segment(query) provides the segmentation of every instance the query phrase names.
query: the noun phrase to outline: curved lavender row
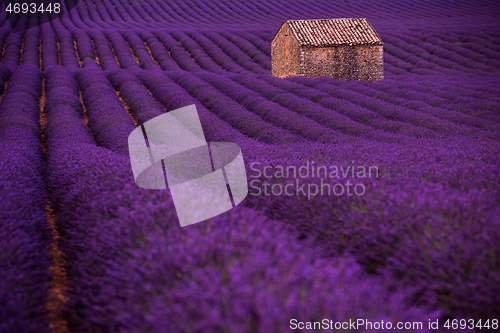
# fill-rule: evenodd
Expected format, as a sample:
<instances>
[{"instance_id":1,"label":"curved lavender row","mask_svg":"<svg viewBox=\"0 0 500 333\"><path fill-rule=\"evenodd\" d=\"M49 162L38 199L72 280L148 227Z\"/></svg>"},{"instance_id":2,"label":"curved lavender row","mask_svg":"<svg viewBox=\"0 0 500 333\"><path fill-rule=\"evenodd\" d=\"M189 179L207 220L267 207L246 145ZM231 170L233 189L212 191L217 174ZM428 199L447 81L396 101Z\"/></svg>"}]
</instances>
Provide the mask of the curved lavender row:
<instances>
[{"instance_id":1,"label":"curved lavender row","mask_svg":"<svg viewBox=\"0 0 500 333\"><path fill-rule=\"evenodd\" d=\"M233 34L221 32L221 36L225 37L232 43L237 46L254 61L261 65L265 70L271 70L271 60L269 55L263 53L258 49L251 43L245 39Z\"/></svg>"},{"instance_id":2,"label":"curved lavender row","mask_svg":"<svg viewBox=\"0 0 500 333\"><path fill-rule=\"evenodd\" d=\"M190 19L200 23L208 24L210 25L213 21L213 17L212 17L202 10L198 9L201 7L200 5L196 6L189 5L182 1L179 2L175 4L179 6L179 10L183 13L187 13L188 14Z\"/></svg>"},{"instance_id":3,"label":"curved lavender row","mask_svg":"<svg viewBox=\"0 0 500 333\"><path fill-rule=\"evenodd\" d=\"M499 109L500 99L496 92L490 92L483 90L487 86L498 86L498 79L488 80L487 84L482 84L482 80L470 80L477 88L473 90L470 89L470 83L463 85L459 80L453 79L442 82L430 78L427 82L427 86L431 85L434 89L430 93L426 86L411 84L400 84L400 90L411 89L411 93L420 94L422 93L427 95L431 94L436 97L432 102L442 103L445 99L447 102L444 106L447 110L459 112L468 116L473 116L475 120L471 120L471 124L483 123L482 118L487 119L491 124L498 123L499 120L495 111ZM453 84L453 89L447 88Z\"/></svg>"},{"instance_id":4,"label":"curved lavender row","mask_svg":"<svg viewBox=\"0 0 500 333\"><path fill-rule=\"evenodd\" d=\"M392 55L389 48L388 51L384 53L384 67L385 64L389 65L388 69L393 69L391 72L397 75L410 73L415 74L421 74L415 71L419 70L423 70L424 72L423 74L427 74L432 73L431 71L417 67L413 64L407 62L403 60L396 55Z\"/></svg>"},{"instance_id":5,"label":"curved lavender row","mask_svg":"<svg viewBox=\"0 0 500 333\"><path fill-rule=\"evenodd\" d=\"M362 111L358 117L352 117L352 113L356 113L359 107L353 105L345 106L334 101L326 99L319 106L310 101L297 97L296 92L300 96L305 89L301 88L292 94L288 93L282 89L276 87L277 85L286 87L290 85L290 82L281 80L276 81L272 81L275 85L273 86L264 81L272 78L262 77L262 79L233 75L231 78L240 84L260 94L270 100L303 116L314 120L328 127L338 130L343 133L363 137L372 140L393 142L406 139L400 135L392 133L394 128L404 129L404 134L409 134L415 132L414 136L422 136L422 128L414 129L402 128L403 124L384 123L379 115ZM370 128L364 124L353 121L341 113L335 111L342 108L349 109L343 111L354 119L370 125ZM429 130L427 135L433 135ZM380 129L387 131L383 133Z\"/></svg>"},{"instance_id":6,"label":"curved lavender row","mask_svg":"<svg viewBox=\"0 0 500 333\"><path fill-rule=\"evenodd\" d=\"M116 22L114 22L110 14L112 13L114 8L110 2L111 1L98 1L94 3L94 4L98 13L103 21L106 25L116 29L117 28L121 28L121 25ZM119 16L113 14L113 18L119 19Z\"/></svg>"},{"instance_id":7,"label":"curved lavender row","mask_svg":"<svg viewBox=\"0 0 500 333\"><path fill-rule=\"evenodd\" d=\"M146 28L151 29L157 28L157 22L152 23L152 22L148 20L147 16L145 16L143 12L139 12L131 5L133 1L123 3L124 8L130 16L133 21L142 25Z\"/></svg>"},{"instance_id":8,"label":"curved lavender row","mask_svg":"<svg viewBox=\"0 0 500 333\"><path fill-rule=\"evenodd\" d=\"M98 148L84 145L79 151L70 147L61 149L54 158L57 167L52 168L48 181L63 185L66 196L58 214L65 222L61 229L65 237L61 242L61 249L72 264L68 271L70 301L64 305L64 314L72 331L106 331L121 330L155 332L167 330L171 332L186 331L220 332L285 331L290 319L312 320L318 316L343 321L357 315L373 320L378 317L393 321L424 320L437 316L405 306L406 292L389 292L382 279L369 278L350 260L321 260L308 242L297 243L294 235L280 224L241 206L207 222L182 229L177 224L175 209L167 191L150 191L137 188L132 177L128 158ZM272 308L273 317L268 315Z\"/></svg>"},{"instance_id":9,"label":"curved lavender row","mask_svg":"<svg viewBox=\"0 0 500 333\"><path fill-rule=\"evenodd\" d=\"M394 87L388 82L384 82L371 86L355 82L348 84L348 88L361 93L368 94L373 97L395 104L410 108L416 111L428 113L438 118L449 120L457 124L482 128L495 129L498 124L498 120L490 119L482 119L476 116L468 115L455 111L449 109L440 105L453 101L454 105L461 99L466 101L466 98L451 92L447 92L447 96L448 101L438 98L430 92L418 92L412 85L408 85L404 88ZM381 86L387 89L384 91L380 90Z\"/></svg>"},{"instance_id":10,"label":"curved lavender row","mask_svg":"<svg viewBox=\"0 0 500 333\"><path fill-rule=\"evenodd\" d=\"M96 25L89 18L88 12L86 12L85 6L82 1L78 0L68 0L66 5L64 1L62 4L63 8L67 8L70 7L71 9L64 12L69 13L69 18L67 15L63 15L62 23L69 29L67 30L72 30L69 26L84 30L96 28ZM64 19L66 16L68 19Z\"/></svg>"},{"instance_id":11,"label":"curved lavender row","mask_svg":"<svg viewBox=\"0 0 500 333\"><path fill-rule=\"evenodd\" d=\"M463 47L467 50L472 52L471 56L477 59L481 59L483 63L495 67L500 68L500 61L497 59L500 59L500 52L491 49L486 47L483 43L479 42L479 44L475 42L466 42L461 44L461 47Z\"/></svg>"},{"instance_id":12,"label":"curved lavender row","mask_svg":"<svg viewBox=\"0 0 500 333\"><path fill-rule=\"evenodd\" d=\"M103 7L101 1L85 0L91 2L90 9L87 7L92 18L92 14L93 15L97 18L92 20L97 23L102 27L105 29L115 29L120 27L115 24L111 23L112 22L108 19L109 15Z\"/></svg>"},{"instance_id":13,"label":"curved lavender row","mask_svg":"<svg viewBox=\"0 0 500 333\"><path fill-rule=\"evenodd\" d=\"M473 69L487 71L491 68L483 64L470 61L468 58L458 53L454 52L454 48L450 48L449 45L434 37L427 38L419 43L419 47L435 56L451 61L455 63L468 69ZM403 39L411 38L412 36L399 35L399 38Z\"/></svg>"},{"instance_id":14,"label":"curved lavender row","mask_svg":"<svg viewBox=\"0 0 500 333\"><path fill-rule=\"evenodd\" d=\"M101 71L92 69L81 69L76 75L81 90L83 94L83 100L87 111L89 122L89 126L98 143L114 151L122 153L128 153L128 136L135 127L133 122L125 110L114 90Z\"/></svg>"},{"instance_id":15,"label":"curved lavender row","mask_svg":"<svg viewBox=\"0 0 500 333\"><path fill-rule=\"evenodd\" d=\"M168 12L175 12L176 15L183 21L189 24L192 24L193 22L190 15L181 9L181 3L183 2L172 1L168 4L171 8L172 9Z\"/></svg>"},{"instance_id":16,"label":"curved lavender row","mask_svg":"<svg viewBox=\"0 0 500 333\"><path fill-rule=\"evenodd\" d=\"M403 68L411 73L420 74L432 74L433 71L445 73L451 69L454 70L460 69L461 70L466 70L465 67L460 68L458 64L444 59L437 58L434 63L422 59L410 51L405 51L404 46L403 48L399 42L398 47L388 44L385 46L384 50L389 56L393 56L395 59L390 62L397 67ZM415 46L413 51L419 54L427 54L426 50L419 50Z\"/></svg>"},{"instance_id":17,"label":"curved lavender row","mask_svg":"<svg viewBox=\"0 0 500 333\"><path fill-rule=\"evenodd\" d=\"M41 41L42 47L41 51L42 61L42 67L44 71L48 69L53 66L59 66L59 59L57 41L57 37L50 24L41 24Z\"/></svg>"},{"instance_id":18,"label":"curved lavender row","mask_svg":"<svg viewBox=\"0 0 500 333\"><path fill-rule=\"evenodd\" d=\"M45 110L47 114L47 122L44 131L47 138L47 151L48 175L58 168L58 163L59 152L69 148L80 151L83 147L92 146L96 146L92 135L83 120L83 107L79 97L79 90L77 82L71 73L63 67L59 66L50 69L46 74L45 89L46 87L46 103ZM65 222L57 215L61 208L61 204L64 199L66 194L61 184L65 182L60 179L56 182L52 182L49 187L49 195L51 207L56 214L56 226Z\"/></svg>"},{"instance_id":19,"label":"curved lavender row","mask_svg":"<svg viewBox=\"0 0 500 333\"><path fill-rule=\"evenodd\" d=\"M21 13L17 13L13 12L14 13L10 13L10 19L4 22L4 26L7 25L10 27L11 23L15 24L11 27L14 33L19 33L24 34L24 33L28 26L30 18L30 15L22 15ZM6 3L4 3L4 6L6 6Z\"/></svg>"},{"instance_id":20,"label":"curved lavender row","mask_svg":"<svg viewBox=\"0 0 500 333\"><path fill-rule=\"evenodd\" d=\"M21 31L19 32L9 34L5 42L4 50L3 55L3 64L9 68L12 71L18 66L20 61L21 55L20 51L21 51L23 37L25 32Z\"/></svg>"},{"instance_id":21,"label":"curved lavender row","mask_svg":"<svg viewBox=\"0 0 500 333\"><path fill-rule=\"evenodd\" d=\"M269 43L256 35L250 32L244 31L237 31L239 30L233 32L245 39L251 43L264 54L270 57L271 51L271 47Z\"/></svg>"},{"instance_id":22,"label":"curved lavender row","mask_svg":"<svg viewBox=\"0 0 500 333\"><path fill-rule=\"evenodd\" d=\"M109 70L118 69L119 67L110 46L109 40L105 36L100 30L91 29L87 31L89 35L92 39L94 44L95 49L99 59L99 63L103 70Z\"/></svg>"},{"instance_id":23,"label":"curved lavender row","mask_svg":"<svg viewBox=\"0 0 500 333\"><path fill-rule=\"evenodd\" d=\"M363 94L348 90L341 86L337 80L320 80L311 82L314 88L327 93L333 97L337 98L346 99L357 105L367 108L389 119L399 120L413 125L422 127L421 131L428 137L436 136L440 132L451 132L459 130L467 131L468 129L448 121L439 119L430 115L420 113L403 107L367 97Z\"/></svg>"},{"instance_id":24,"label":"curved lavender row","mask_svg":"<svg viewBox=\"0 0 500 333\"><path fill-rule=\"evenodd\" d=\"M92 21L100 27L100 28L105 29L114 28L107 23L103 21L92 0L82 0L82 1L85 5L87 11Z\"/></svg>"},{"instance_id":25,"label":"curved lavender row","mask_svg":"<svg viewBox=\"0 0 500 333\"><path fill-rule=\"evenodd\" d=\"M179 31L171 31L170 33L177 41L181 43L186 50L195 60L199 65L199 66L208 71L221 74L223 74L226 72L214 61L213 61L201 47L201 46L184 33Z\"/></svg>"},{"instance_id":26,"label":"curved lavender row","mask_svg":"<svg viewBox=\"0 0 500 333\"><path fill-rule=\"evenodd\" d=\"M420 46L421 42L417 45L409 43L397 37L386 34L382 36L385 43L384 51L400 59L406 59L411 56L415 56L414 53L418 54L426 63L431 63L432 69L436 71L446 72L449 69L453 67L458 67L465 68L463 66L448 60L439 57L427 52Z\"/></svg>"},{"instance_id":27,"label":"curved lavender row","mask_svg":"<svg viewBox=\"0 0 500 333\"><path fill-rule=\"evenodd\" d=\"M258 17L257 19L259 23L263 23L267 20L279 20L283 19L283 16L276 12L270 14L266 8L261 7L262 5L256 1L250 2L245 3L245 7L249 9L250 15L244 14L247 18L252 14ZM220 8L221 11L229 14L233 10L229 9L230 4L226 4L221 2L219 2L222 8ZM256 15L257 13L261 13L261 15ZM228 18L231 18L230 14Z\"/></svg>"},{"instance_id":28,"label":"curved lavender row","mask_svg":"<svg viewBox=\"0 0 500 333\"><path fill-rule=\"evenodd\" d=\"M159 22L164 26L167 27L170 25L168 21L164 19L164 18L161 14L161 9L158 7L153 8L148 2L141 2L141 4L144 8L144 11L154 20L156 24Z\"/></svg>"},{"instance_id":29,"label":"curved lavender row","mask_svg":"<svg viewBox=\"0 0 500 333\"><path fill-rule=\"evenodd\" d=\"M416 126L420 126L433 131L444 133L463 133L469 135L473 135L476 131L475 129L461 124L457 124L446 118L442 119L438 118L436 114L419 112L397 104L392 104L386 101L380 100L374 98L370 99L364 94L346 89L333 89L332 85L333 81L327 79L323 81L327 84L323 85L317 85L316 88L326 92L333 96L338 97L344 96L350 99L357 104L364 106L378 113L383 115L387 118L394 118Z\"/></svg>"},{"instance_id":30,"label":"curved lavender row","mask_svg":"<svg viewBox=\"0 0 500 333\"><path fill-rule=\"evenodd\" d=\"M40 141L39 109L38 102L41 90L42 76L37 66L25 65L18 66L13 73L0 106L0 153L4 162L0 164L0 192L2 196L0 203L0 236L2 240L0 246L0 332L48 332L48 318L45 308L48 298L48 282L51 277L48 271L51 261L47 249L50 243L50 233L45 215L45 199L43 175L42 151Z\"/></svg>"},{"instance_id":31,"label":"curved lavender row","mask_svg":"<svg viewBox=\"0 0 500 333\"><path fill-rule=\"evenodd\" d=\"M368 137L375 140L392 142L402 139L402 135L408 137L421 137L423 133L422 128L399 120L388 119L381 115L368 109L354 103L341 97L337 98L331 96L316 87L318 81L300 77L293 77L288 80L303 85L292 87L292 93L302 97L313 101L326 108L340 113L356 121L369 126L374 129L364 134ZM286 86L287 82L280 82L281 85Z\"/></svg>"},{"instance_id":32,"label":"curved lavender row","mask_svg":"<svg viewBox=\"0 0 500 333\"><path fill-rule=\"evenodd\" d=\"M149 53L145 46L144 42L135 32L128 30L122 31L121 33L128 43L137 57L140 63L140 67L147 70L159 70L159 66Z\"/></svg>"},{"instance_id":33,"label":"curved lavender row","mask_svg":"<svg viewBox=\"0 0 500 333\"><path fill-rule=\"evenodd\" d=\"M476 36L456 36L462 41L461 45L479 53L484 55L489 58L495 60L500 58L500 47L492 43L479 34Z\"/></svg>"},{"instance_id":34,"label":"curved lavender row","mask_svg":"<svg viewBox=\"0 0 500 333\"><path fill-rule=\"evenodd\" d=\"M137 32L137 33L142 40L146 43L154 59L158 64L162 70L167 71L180 69L180 68L170 55L168 51L161 43L152 33L148 31L141 30Z\"/></svg>"},{"instance_id":35,"label":"curved lavender row","mask_svg":"<svg viewBox=\"0 0 500 333\"><path fill-rule=\"evenodd\" d=\"M249 78L234 76L233 80L240 82L244 85L281 105L331 128L333 128L348 134L366 137L372 139L393 141L396 137L391 133L385 133L381 131L351 120L349 117L335 111L328 102L330 102L329 97L320 91L304 88L303 86L287 80L281 80L273 77L261 76L252 80ZM325 100L319 105L315 105L314 101L320 98ZM313 94L312 101L308 100L311 94Z\"/></svg>"},{"instance_id":36,"label":"curved lavender row","mask_svg":"<svg viewBox=\"0 0 500 333\"><path fill-rule=\"evenodd\" d=\"M118 59L121 68L128 69L140 69L140 65L135 61L132 55L131 50L123 37L119 32L112 30L102 30L108 40L110 41L115 55Z\"/></svg>"},{"instance_id":37,"label":"curved lavender row","mask_svg":"<svg viewBox=\"0 0 500 333\"><path fill-rule=\"evenodd\" d=\"M266 41L270 44L273 38L274 38L274 34L264 31L258 30L253 32L255 34L261 38L265 41Z\"/></svg>"},{"instance_id":38,"label":"curved lavender row","mask_svg":"<svg viewBox=\"0 0 500 333\"><path fill-rule=\"evenodd\" d=\"M249 189L250 193L244 205L264 211L269 217L289 223L302 232L305 237L313 237L329 256L346 252L352 254L368 271L392 274L406 285L418 287L413 299L418 303L425 303L442 309L446 315L454 317L489 318L499 311L500 273L497 260L500 250L498 191L500 183L500 151L496 141L477 142L462 138L456 142L419 139L398 145L358 144L327 146L320 148L297 148L294 152L283 149L260 154L248 150L245 157L249 181L260 180ZM345 185L347 180L365 185L366 192L363 196L333 195L317 195L310 198L299 192L291 196L258 193L257 189L263 190L262 181L272 184L294 183L296 179L258 177L265 166L306 166L306 158L318 165L350 167L352 165L379 166L380 178L353 178L349 173L347 179L340 179L312 176L309 168L309 178L299 179L306 187L313 183L320 189L324 182L332 187L338 183Z\"/></svg>"},{"instance_id":39,"label":"curved lavender row","mask_svg":"<svg viewBox=\"0 0 500 333\"><path fill-rule=\"evenodd\" d=\"M164 20L167 25L171 25L175 23L181 23L185 21L184 19L170 9L169 5L171 5L170 3L164 2L159 2L152 0L146 0L147 4L157 13L161 16L162 20Z\"/></svg>"},{"instance_id":40,"label":"curved lavender row","mask_svg":"<svg viewBox=\"0 0 500 333\"><path fill-rule=\"evenodd\" d=\"M124 7L125 3L120 2L122 1L115 0L111 0L112 3L114 8L119 16L126 22L126 26L135 27L145 29L149 29L147 30L158 28L156 25L156 27L152 27L136 20L130 16L135 14L133 11L131 12Z\"/></svg>"},{"instance_id":41,"label":"curved lavender row","mask_svg":"<svg viewBox=\"0 0 500 333\"><path fill-rule=\"evenodd\" d=\"M401 96L397 94L389 96L387 95L382 98L381 93L377 92L371 86L375 87L388 84L387 80L384 82L371 84L367 84L362 82L347 82L339 89L335 95L338 99L348 97L350 91L354 91L364 96L369 95L374 103L382 102L391 105L405 107L413 111L421 112L437 118L452 122L457 128L466 133L477 135L481 135L477 130L469 128L471 123L478 123L477 118L464 116L458 113L440 110L436 110L428 106L421 108L418 102L412 103L395 96ZM314 99L321 98L319 104L323 105L327 107L332 98L330 95L324 93L325 90L316 88L322 85L317 85L316 81L303 78L293 78L288 81L280 81L272 77L262 77L262 79L276 86L287 90L294 94L304 97L308 95ZM399 121L399 132L407 135L419 137L425 135L431 137L435 134L429 131L425 132L422 128L405 122ZM390 123L394 124L394 120L386 120L388 121L370 122L370 126L385 128ZM312 88L304 88L303 84ZM352 101L357 104L357 99ZM343 92L346 88L348 93ZM489 127L483 125L479 127ZM372 91L376 92L376 96L373 92Z\"/></svg>"},{"instance_id":42,"label":"curved lavender row","mask_svg":"<svg viewBox=\"0 0 500 333\"><path fill-rule=\"evenodd\" d=\"M24 37L24 45L22 57L22 64L29 64L38 67L40 66L39 50L39 46L40 30L38 26L33 27L28 29Z\"/></svg>"},{"instance_id":43,"label":"curved lavender row","mask_svg":"<svg viewBox=\"0 0 500 333\"><path fill-rule=\"evenodd\" d=\"M137 79L135 75L127 71L121 70L117 70L109 73L107 77L115 89L115 90L120 92L120 95L129 107L131 112L138 123L140 125L149 120L164 113L164 109L162 105L154 99L146 88L141 83L139 79Z\"/></svg>"},{"instance_id":44,"label":"curved lavender row","mask_svg":"<svg viewBox=\"0 0 500 333\"><path fill-rule=\"evenodd\" d=\"M130 71L128 70L119 69L115 70L109 71L105 73L107 79L111 84L114 87L115 91L118 91L121 85L126 82L131 81L135 82L140 84L142 82L136 77L135 72Z\"/></svg>"},{"instance_id":45,"label":"curved lavender row","mask_svg":"<svg viewBox=\"0 0 500 333\"><path fill-rule=\"evenodd\" d=\"M311 141L322 142L336 142L348 139L349 137L339 132L325 126L323 122L319 123L312 120L287 109L276 103L268 100L251 90L225 77L208 73L198 73L193 75L195 75L203 80L253 113L270 123L278 127Z\"/></svg>"},{"instance_id":46,"label":"curved lavender row","mask_svg":"<svg viewBox=\"0 0 500 333\"><path fill-rule=\"evenodd\" d=\"M158 24L157 20L150 15L149 14L153 12L151 11L145 11L143 7L144 6L144 2L142 1L130 0L129 3L133 9L134 12L138 14L143 21L148 23L151 26L155 26L155 28ZM138 20L136 19L136 21L140 21Z\"/></svg>"},{"instance_id":47,"label":"curved lavender row","mask_svg":"<svg viewBox=\"0 0 500 333\"><path fill-rule=\"evenodd\" d=\"M99 12L103 18L105 22L118 28L122 28L128 24L122 19L122 18L114 6L112 2L108 0L104 0L102 3L100 2L97 3L97 8Z\"/></svg>"},{"instance_id":48,"label":"curved lavender row","mask_svg":"<svg viewBox=\"0 0 500 333\"><path fill-rule=\"evenodd\" d=\"M73 36L71 32L64 27L60 20L56 17L52 17L51 23L57 36L60 46L60 54L61 64L71 70L79 69L79 63L77 58L76 53ZM52 15L56 15L53 12Z\"/></svg>"},{"instance_id":49,"label":"curved lavender row","mask_svg":"<svg viewBox=\"0 0 500 333\"><path fill-rule=\"evenodd\" d=\"M4 26L0 26L0 49L2 50L1 52L3 53L5 43L8 37L11 32L11 28L10 25L6 27ZM8 12L4 12L5 14Z\"/></svg>"},{"instance_id":50,"label":"curved lavender row","mask_svg":"<svg viewBox=\"0 0 500 333\"><path fill-rule=\"evenodd\" d=\"M168 77L182 87L212 112L236 129L246 135L256 139L265 143L288 143L300 140L298 137L268 122L261 117L249 111L244 107L205 82L187 73L177 72L167 72ZM330 134L330 138L322 133L327 139L336 140Z\"/></svg>"},{"instance_id":51,"label":"curved lavender row","mask_svg":"<svg viewBox=\"0 0 500 333\"><path fill-rule=\"evenodd\" d=\"M200 8L204 11L206 11L212 18L216 18L216 20L224 24L224 23L227 24L228 22L227 20L232 18L229 13L228 13L223 10L222 10L215 5L214 2L205 2L207 3L200 4Z\"/></svg>"},{"instance_id":52,"label":"curved lavender row","mask_svg":"<svg viewBox=\"0 0 500 333\"><path fill-rule=\"evenodd\" d=\"M83 107L79 98L79 91L78 86L73 76L68 71L68 70L60 66L52 68L46 72L46 83L45 81L46 99L45 110L49 118L54 117L54 109L62 104L72 110L79 118L83 118ZM47 135L50 135L51 128L48 124L45 130L48 130ZM55 120L50 122L52 123L56 122Z\"/></svg>"},{"instance_id":53,"label":"curved lavender row","mask_svg":"<svg viewBox=\"0 0 500 333\"><path fill-rule=\"evenodd\" d=\"M0 94L3 94L5 90L6 83L9 79L11 75L12 71L9 68L2 64L0 64Z\"/></svg>"},{"instance_id":54,"label":"curved lavender row","mask_svg":"<svg viewBox=\"0 0 500 333\"><path fill-rule=\"evenodd\" d=\"M75 29L71 32L76 42L77 51L79 56L79 60L83 63L83 67L89 68L94 68L98 69L100 68L96 61L95 62L96 56L92 40L86 32L80 29Z\"/></svg>"},{"instance_id":55,"label":"curved lavender row","mask_svg":"<svg viewBox=\"0 0 500 333\"><path fill-rule=\"evenodd\" d=\"M239 73L247 71L246 69L235 63L233 59L224 52L214 43L209 39L202 34L198 32L188 32L187 35L200 45L207 54L223 69L232 72Z\"/></svg>"},{"instance_id":56,"label":"curved lavender row","mask_svg":"<svg viewBox=\"0 0 500 333\"><path fill-rule=\"evenodd\" d=\"M496 67L498 68L498 61L494 62L488 60L481 56L477 53L452 43L441 40L443 39L433 38L427 38L426 41L427 41L444 49L444 50L453 52L458 55L457 58L464 59L463 63L467 65L469 62L466 60L470 59L474 60L473 64L473 68L489 71L490 70L489 66Z\"/></svg>"},{"instance_id":57,"label":"curved lavender row","mask_svg":"<svg viewBox=\"0 0 500 333\"><path fill-rule=\"evenodd\" d=\"M205 36L217 45L239 65L248 70L257 74L261 74L268 73L266 69L254 62L253 62L251 58L238 48L223 37L218 34L213 32L209 32Z\"/></svg>"},{"instance_id":58,"label":"curved lavender row","mask_svg":"<svg viewBox=\"0 0 500 333\"><path fill-rule=\"evenodd\" d=\"M159 31L155 30L153 33L169 52L173 60L177 63L179 67L187 71L198 71L202 70L196 63L187 53L181 45L168 33L164 31Z\"/></svg>"},{"instance_id":59,"label":"curved lavender row","mask_svg":"<svg viewBox=\"0 0 500 333\"><path fill-rule=\"evenodd\" d=\"M208 110L196 99L189 95L187 91L165 76L164 74L157 71L142 71L137 76L157 100L165 107L168 112L191 104L195 104L202 124L207 141L223 141L234 142L240 144L252 145L258 142L254 139L247 137Z\"/></svg>"},{"instance_id":60,"label":"curved lavender row","mask_svg":"<svg viewBox=\"0 0 500 333\"><path fill-rule=\"evenodd\" d=\"M154 21L155 20L151 18L145 13L141 10L138 11L140 4L131 0L130 2L126 3L124 3L124 7L125 9L133 20L135 25L138 23L146 29L157 29L159 25L158 22Z\"/></svg>"}]
</instances>

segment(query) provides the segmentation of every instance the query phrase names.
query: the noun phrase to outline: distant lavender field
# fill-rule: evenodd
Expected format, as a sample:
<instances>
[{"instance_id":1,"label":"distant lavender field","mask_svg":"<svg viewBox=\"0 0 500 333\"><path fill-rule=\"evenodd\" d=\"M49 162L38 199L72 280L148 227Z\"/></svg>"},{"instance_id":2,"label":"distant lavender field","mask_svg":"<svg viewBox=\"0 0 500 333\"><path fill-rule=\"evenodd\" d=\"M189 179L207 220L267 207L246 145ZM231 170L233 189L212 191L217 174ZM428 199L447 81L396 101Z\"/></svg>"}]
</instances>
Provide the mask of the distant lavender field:
<instances>
[{"instance_id":1,"label":"distant lavender field","mask_svg":"<svg viewBox=\"0 0 500 333\"><path fill-rule=\"evenodd\" d=\"M61 13L9 14L3 4L0 14L0 196L0 332L310 332L319 330L291 329L290 319L300 322L366 320L392 322L423 322L423 328L403 331L430 332L427 322L439 319L440 331L486 331L494 329L493 319L500 320L500 2L493 0L478 1L410 0L394 1L244 0L64 0ZM376 165L379 177L361 178L348 172L339 179L311 176L301 182L315 185L351 182L365 186L364 195L251 195L234 209L204 222L181 228L169 190L144 190L135 185L128 156L127 137L135 127L163 113L195 103L208 141L235 142L242 148L249 183L266 181L278 188L292 179L264 176L264 167L316 165L351 167ZM284 19L366 17L384 41L384 81L364 82L296 77L282 79L271 76L270 43ZM464 327L442 328L447 319L473 319ZM363 326L356 331L372 331Z\"/></svg>"}]
</instances>

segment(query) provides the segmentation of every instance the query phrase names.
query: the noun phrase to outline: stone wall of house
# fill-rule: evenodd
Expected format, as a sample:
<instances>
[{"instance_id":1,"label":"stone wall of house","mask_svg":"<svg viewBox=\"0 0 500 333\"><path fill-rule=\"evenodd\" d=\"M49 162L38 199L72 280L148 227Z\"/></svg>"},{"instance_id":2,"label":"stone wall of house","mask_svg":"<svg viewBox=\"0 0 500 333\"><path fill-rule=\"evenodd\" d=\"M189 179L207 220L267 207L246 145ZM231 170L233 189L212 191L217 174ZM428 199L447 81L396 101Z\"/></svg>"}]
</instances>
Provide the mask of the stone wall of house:
<instances>
[{"instance_id":1,"label":"stone wall of house","mask_svg":"<svg viewBox=\"0 0 500 333\"><path fill-rule=\"evenodd\" d=\"M300 47L297 41L292 34L287 24L283 24L283 25L276 35L271 44L272 76L283 77L293 75L300 75L300 61L299 57L300 53Z\"/></svg>"},{"instance_id":2,"label":"stone wall of house","mask_svg":"<svg viewBox=\"0 0 500 333\"><path fill-rule=\"evenodd\" d=\"M357 46L342 46L318 48L314 47L308 48L303 48L302 51L300 66L300 75L313 78L326 76L338 79L354 80L375 81L383 79L383 46L379 45L375 46L371 45L359 45Z\"/></svg>"}]
</instances>

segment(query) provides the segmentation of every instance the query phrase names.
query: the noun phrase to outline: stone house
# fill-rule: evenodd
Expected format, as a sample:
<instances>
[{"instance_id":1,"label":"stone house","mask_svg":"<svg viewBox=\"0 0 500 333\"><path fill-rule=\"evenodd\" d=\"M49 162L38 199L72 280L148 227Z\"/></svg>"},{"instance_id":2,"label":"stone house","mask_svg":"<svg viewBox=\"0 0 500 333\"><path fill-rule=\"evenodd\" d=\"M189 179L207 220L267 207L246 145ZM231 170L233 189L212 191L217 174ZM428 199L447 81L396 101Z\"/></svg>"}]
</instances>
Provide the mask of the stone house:
<instances>
[{"instance_id":1,"label":"stone house","mask_svg":"<svg viewBox=\"0 0 500 333\"><path fill-rule=\"evenodd\" d=\"M326 76L338 79L375 81L383 79L383 42L366 18L340 18L338 19L299 20L289 20L284 22L276 34L271 44L272 75L277 77L296 76L303 76L313 78Z\"/></svg>"}]
</instances>

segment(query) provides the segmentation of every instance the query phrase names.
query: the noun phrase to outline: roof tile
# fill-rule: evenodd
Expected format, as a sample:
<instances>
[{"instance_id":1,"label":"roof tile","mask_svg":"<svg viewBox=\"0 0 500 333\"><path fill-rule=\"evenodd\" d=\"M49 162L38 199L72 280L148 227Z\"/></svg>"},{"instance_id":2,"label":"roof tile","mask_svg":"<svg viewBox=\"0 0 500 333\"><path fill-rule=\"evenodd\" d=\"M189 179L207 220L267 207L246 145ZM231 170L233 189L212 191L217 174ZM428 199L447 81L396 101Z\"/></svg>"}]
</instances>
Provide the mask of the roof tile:
<instances>
[{"instance_id":1,"label":"roof tile","mask_svg":"<svg viewBox=\"0 0 500 333\"><path fill-rule=\"evenodd\" d=\"M316 47L342 45L383 45L382 41L371 25L369 23L366 18L341 18L337 19L300 20L291 20L285 21L301 46L312 46Z\"/></svg>"}]
</instances>

